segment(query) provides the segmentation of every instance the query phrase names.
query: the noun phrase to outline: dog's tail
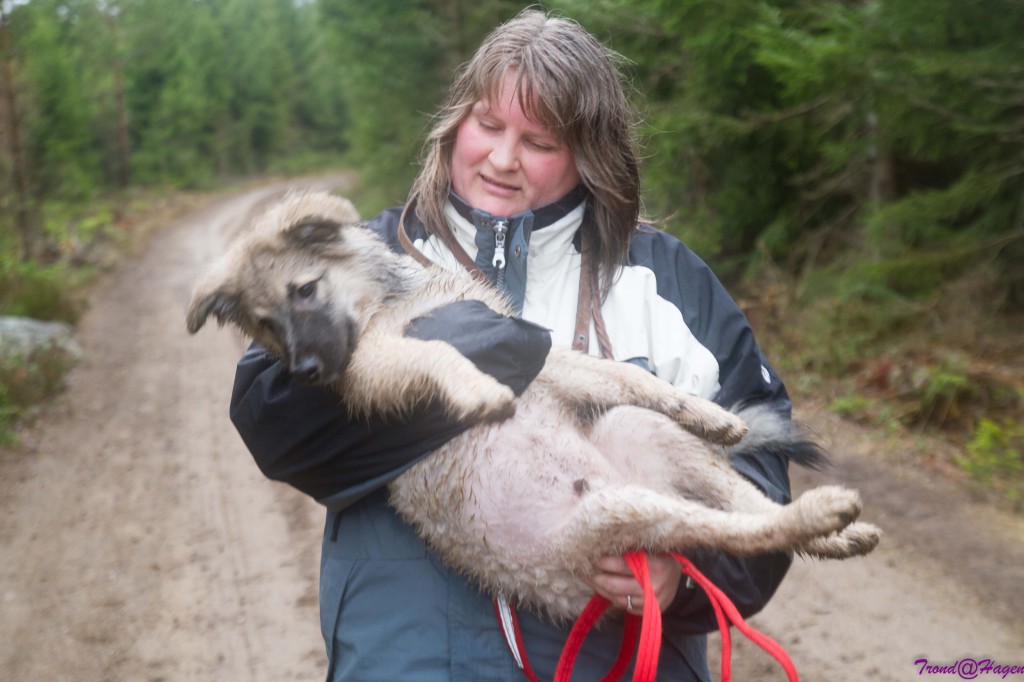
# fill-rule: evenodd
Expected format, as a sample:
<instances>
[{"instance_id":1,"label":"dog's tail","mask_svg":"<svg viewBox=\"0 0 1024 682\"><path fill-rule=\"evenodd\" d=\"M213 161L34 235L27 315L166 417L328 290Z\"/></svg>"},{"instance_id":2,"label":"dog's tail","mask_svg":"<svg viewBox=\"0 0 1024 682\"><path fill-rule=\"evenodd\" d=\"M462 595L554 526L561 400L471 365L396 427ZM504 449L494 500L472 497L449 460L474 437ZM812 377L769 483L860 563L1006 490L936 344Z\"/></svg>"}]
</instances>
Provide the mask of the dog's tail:
<instances>
[{"instance_id":1,"label":"dog's tail","mask_svg":"<svg viewBox=\"0 0 1024 682\"><path fill-rule=\"evenodd\" d=\"M727 450L730 455L740 455L766 451L784 457L790 461L805 467L822 471L829 463L828 458L821 446L817 443L785 414L767 405L741 406L731 409L748 425L748 432L740 442Z\"/></svg>"}]
</instances>

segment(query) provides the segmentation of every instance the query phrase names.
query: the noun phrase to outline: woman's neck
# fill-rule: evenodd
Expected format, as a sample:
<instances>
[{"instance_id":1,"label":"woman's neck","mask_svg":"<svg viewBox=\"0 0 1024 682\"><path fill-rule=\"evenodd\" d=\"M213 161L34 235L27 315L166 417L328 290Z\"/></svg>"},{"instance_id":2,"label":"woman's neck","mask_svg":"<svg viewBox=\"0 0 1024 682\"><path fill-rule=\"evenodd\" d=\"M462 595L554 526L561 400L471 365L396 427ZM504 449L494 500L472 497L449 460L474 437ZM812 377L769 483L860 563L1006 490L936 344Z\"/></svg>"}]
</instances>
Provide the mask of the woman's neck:
<instances>
[{"instance_id":1,"label":"woman's neck","mask_svg":"<svg viewBox=\"0 0 1024 682\"><path fill-rule=\"evenodd\" d=\"M542 229L560 220L577 207L587 198L586 186L580 185L561 198L551 203L510 216L494 216L471 206L461 197L453 191L449 193L449 199L452 205L461 216L472 223L474 213L483 214L493 220L506 220L510 222L528 215L532 216L532 230Z\"/></svg>"}]
</instances>

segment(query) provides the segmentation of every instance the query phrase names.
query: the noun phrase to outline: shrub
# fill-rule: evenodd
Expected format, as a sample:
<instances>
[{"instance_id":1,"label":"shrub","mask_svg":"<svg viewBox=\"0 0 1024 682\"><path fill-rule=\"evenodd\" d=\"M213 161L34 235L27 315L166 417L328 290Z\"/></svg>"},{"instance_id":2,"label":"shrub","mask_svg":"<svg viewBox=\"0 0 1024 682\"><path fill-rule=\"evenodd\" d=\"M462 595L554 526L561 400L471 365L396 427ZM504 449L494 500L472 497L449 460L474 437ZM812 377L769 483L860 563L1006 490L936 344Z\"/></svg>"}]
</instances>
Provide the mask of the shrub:
<instances>
[{"instance_id":1,"label":"shrub","mask_svg":"<svg viewBox=\"0 0 1024 682\"><path fill-rule=\"evenodd\" d=\"M909 416L913 422L932 426L938 428L958 423L964 419L968 408L978 392L967 371L955 358L946 358L939 365L919 367L912 375L910 394L917 404Z\"/></svg>"},{"instance_id":2,"label":"shrub","mask_svg":"<svg viewBox=\"0 0 1024 682\"><path fill-rule=\"evenodd\" d=\"M8 445L15 441L13 429L29 408L59 393L64 388L64 380L74 361L71 355L54 344L23 355L0 356L0 445Z\"/></svg>"},{"instance_id":3,"label":"shrub","mask_svg":"<svg viewBox=\"0 0 1024 682\"><path fill-rule=\"evenodd\" d=\"M957 460L958 465L972 478L985 487L993 490L1019 508L1024 504L1024 426L1010 420L999 422L989 419L982 419L973 436L966 446L966 454Z\"/></svg>"},{"instance_id":4,"label":"shrub","mask_svg":"<svg viewBox=\"0 0 1024 682\"><path fill-rule=\"evenodd\" d=\"M60 321L75 324L81 314L83 306L73 293L73 276L63 265L43 266L32 262L24 263L0 258L0 314L22 316L41 320Z\"/></svg>"},{"instance_id":5,"label":"shrub","mask_svg":"<svg viewBox=\"0 0 1024 682\"><path fill-rule=\"evenodd\" d=\"M871 398L860 396L839 396L829 404L829 410L843 418L862 423L872 423L877 419L878 401Z\"/></svg>"}]
</instances>

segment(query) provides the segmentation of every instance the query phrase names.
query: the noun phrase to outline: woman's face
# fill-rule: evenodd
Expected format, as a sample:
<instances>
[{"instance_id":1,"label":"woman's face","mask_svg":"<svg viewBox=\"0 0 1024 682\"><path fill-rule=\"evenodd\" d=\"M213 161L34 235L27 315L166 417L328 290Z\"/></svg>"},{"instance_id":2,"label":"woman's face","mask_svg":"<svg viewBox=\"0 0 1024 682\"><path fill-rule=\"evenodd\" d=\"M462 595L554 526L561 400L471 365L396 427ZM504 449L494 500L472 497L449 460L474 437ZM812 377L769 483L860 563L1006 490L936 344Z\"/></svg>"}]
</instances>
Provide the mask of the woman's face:
<instances>
[{"instance_id":1,"label":"woman's face","mask_svg":"<svg viewBox=\"0 0 1024 682\"><path fill-rule=\"evenodd\" d=\"M454 191L471 206L497 216L509 216L530 209L537 208L561 198L580 183L580 176L573 157L567 146L545 127L527 118L519 105L515 91L516 73L510 72L503 78L499 101L478 100L458 129L452 156L452 181Z\"/></svg>"}]
</instances>

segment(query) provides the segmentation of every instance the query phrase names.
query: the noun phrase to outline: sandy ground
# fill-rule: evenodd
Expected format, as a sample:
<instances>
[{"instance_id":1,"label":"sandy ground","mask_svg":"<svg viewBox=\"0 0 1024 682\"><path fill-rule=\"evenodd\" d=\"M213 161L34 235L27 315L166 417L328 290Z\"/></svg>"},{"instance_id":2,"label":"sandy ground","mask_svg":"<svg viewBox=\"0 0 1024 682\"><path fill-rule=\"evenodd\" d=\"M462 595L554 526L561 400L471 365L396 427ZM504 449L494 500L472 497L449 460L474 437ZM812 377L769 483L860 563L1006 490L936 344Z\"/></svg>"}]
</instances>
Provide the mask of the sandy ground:
<instances>
[{"instance_id":1,"label":"sandy ground","mask_svg":"<svg viewBox=\"0 0 1024 682\"><path fill-rule=\"evenodd\" d=\"M198 271L222 250L254 205L274 192L269 188L222 199L167 226L152 238L145 250L96 289L78 337L88 356L72 373L68 390L14 450L0 451L0 680L93 682L274 681L323 679L325 664L318 626L316 584L322 511L304 496L262 478L228 421L226 411L234 365L244 346L234 334L208 327L193 339L184 331L183 312ZM930 478L901 460L892 441L809 408L801 414L836 451L836 466L825 475L797 473L795 481L802 488L825 480L845 482L861 489L869 518L886 528L885 544L870 558L838 564L798 561L773 603L751 622L786 645L804 681L905 680L935 676L919 672L918 658L944 665L968 657L1024 666L1024 522L978 505L955 486ZM747 643L738 641L733 663L736 680L784 680L773 660Z\"/></svg>"}]
</instances>

